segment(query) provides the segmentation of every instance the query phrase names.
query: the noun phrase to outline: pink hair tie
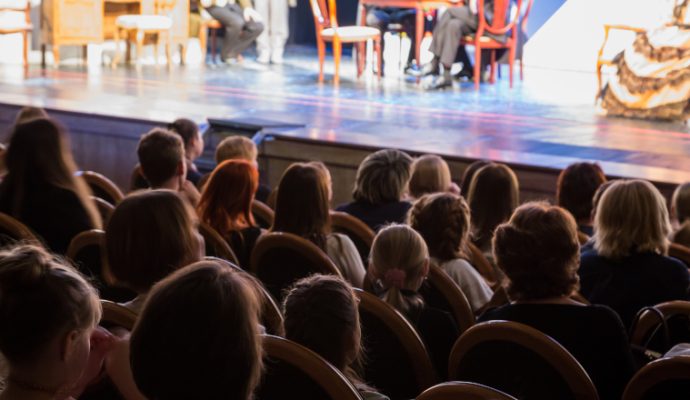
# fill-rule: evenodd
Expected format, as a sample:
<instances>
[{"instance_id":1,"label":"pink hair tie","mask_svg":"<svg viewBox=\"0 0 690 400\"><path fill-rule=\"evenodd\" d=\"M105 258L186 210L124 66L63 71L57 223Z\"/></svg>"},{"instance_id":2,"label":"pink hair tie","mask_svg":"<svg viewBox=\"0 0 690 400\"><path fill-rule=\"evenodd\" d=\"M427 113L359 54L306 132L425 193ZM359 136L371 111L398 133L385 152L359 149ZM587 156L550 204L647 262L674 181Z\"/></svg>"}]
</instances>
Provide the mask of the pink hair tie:
<instances>
[{"instance_id":1,"label":"pink hair tie","mask_svg":"<svg viewBox=\"0 0 690 400\"><path fill-rule=\"evenodd\" d=\"M386 272L384 278L386 283L391 287L396 287L399 289L403 288L406 276L406 272L402 269L394 268L396 269L391 269Z\"/></svg>"}]
</instances>

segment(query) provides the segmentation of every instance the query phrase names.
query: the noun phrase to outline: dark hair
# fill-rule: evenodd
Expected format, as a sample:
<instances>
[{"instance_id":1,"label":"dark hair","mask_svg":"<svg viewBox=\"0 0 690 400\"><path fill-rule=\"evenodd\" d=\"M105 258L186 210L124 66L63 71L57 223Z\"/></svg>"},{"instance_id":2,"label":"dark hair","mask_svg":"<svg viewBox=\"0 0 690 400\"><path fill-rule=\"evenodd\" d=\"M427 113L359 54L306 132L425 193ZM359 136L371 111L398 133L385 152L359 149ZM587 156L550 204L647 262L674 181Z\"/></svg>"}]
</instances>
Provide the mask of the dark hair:
<instances>
[{"instance_id":1,"label":"dark hair","mask_svg":"<svg viewBox=\"0 0 690 400\"><path fill-rule=\"evenodd\" d=\"M410 178L412 159L409 155L399 150L393 149L384 149L368 155L359 166L356 176L355 186L353 192L353 198L357 201L363 201L376 205L390 203L399 201L407 187Z\"/></svg>"},{"instance_id":2,"label":"dark hair","mask_svg":"<svg viewBox=\"0 0 690 400\"><path fill-rule=\"evenodd\" d=\"M140 293L146 293L153 284L162 279L172 272L187 264L198 260L200 252L193 211L177 193L169 190L146 190L129 195L116 207L109 221L106 231L106 246L109 270L116 279L120 283Z\"/></svg>"},{"instance_id":3,"label":"dark hair","mask_svg":"<svg viewBox=\"0 0 690 400\"><path fill-rule=\"evenodd\" d=\"M91 193L86 183L79 177L75 176L76 168L69 145L66 129L52 119L38 118L15 126L10 138L9 144L5 157L5 163L8 172L0 186L0 197L9 199L9 212L14 218L22 219L22 211L26 201L27 192L33 192L29 188L37 189L48 187L54 187L70 191L76 196L89 217L94 228L102 227L101 218L94 204L89 197Z\"/></svg>"},{"instance_id":4,"label":"dark hair","mask_svg":"<svg viewBox=\"0 0 690 400\"><path fill-rule=\"evenodd\" d=\"M141 137L138 147L137 152L142 173L151 186L155 188L160 186L175 176L181 163L184 162L185 154L185 149L181 138L176 134L160 128L155 128Z\"/></svg>"},{"instance_id":5,"label":"dark hair","mask_svg":"<svg viewBox=\"0 0 690 400\"><path fill-rule=\"evenodd\" d=\"M330 232L329 197L329 182L328 171L322 163L318 162L310 163L297 163L290 165L281 178L277 193L274 222L271 231L292 233L303 237L311 241L325 251L327 236Z\"/></svg>"},{"instance_id":6,"label":"dark hair","mask_svg":"<svg viewBox=\"0 0 690 400\"><path fill-rule=\"evenodd\" d=\"M412 228L419 232L426 242L430 256L435 258L441 262L452 260L467 254L465 248L469 234L470 224L470 212L466 201L460 196L449 193L438 193L424 196L414 203L409 215L409 222Z\"/></svg>"},{"instance_id":7,"label":"dark hair","mask_svg":"<svg viewBox=\"0 0 690 400\"><path fill-rule=\"evenodd\" d=\"M477 160L467 166L463 173L461 183L460 193L463 197L467 198L469 193L470 185L473 178L477 171L483 167L492 163L491 161L485 160Z\"/></svg>"},{"instance_id":8,"label":"dark hair","mask_svg":"<svg viewBox=\"0 0 690 400\"><path fill-rule=\"evenodd\" d=\"M606 182L606 178L600 166L596 163L581 162L572 164L562 171L558 177L556 194L557 204L570 212L578 222L583 221L588 221L592 215L592 201L595 193L602 183Z\"/></svg>"},{"instance_id":9,"label":"dark hair","mask_svg":"<svg viewBox=\"0 0 690 400\"><path fill-rule=\"evenodd\" d=\"M262 367L262 350L259 329L259 297L251 280L230 268L211 261L202 261L177 271L156 285L149 295L130 339L130 360L133 376L137 386L145 396L151 399L170 400L181 399L227 399L248 400L259 381Z\"/></svg>"},{"instance_id":10,"label":"dark hair","mask_svg":"<svg viewBox=\"0 0 690 400\"><path fill-rule=\"evenodd\" d=\"M0 351L11 364L26 366L39 361L50 342L57 336L73 330L79 330L95 326L100 319L101 308L97 293L84 277L66 262L53 256L41 247L30 245L19 245L0 251L0 327Z\"/></svg>"},{"instance_id":11,"label":"dark hair","mask_svg":"<svg viewBox=\"0 0 690 400\"><path fill-rule=\"evenodd\" d=\"M472 234L472 240L479 248L483 250L490 245L494 230L498 225L508 220L519 202L519 188L517 179L514 173L507 165L492 163L478 170L474 176L470 185L468 200L471 212Z\"/></svg>"},{"instance_id":12,"label":"dark hair","mask_svg":"<svg viewBox=\"0 0 690 400\"><path fill-rule=\"evenodd\" d=\"M577 226L573 217L565 209L545 203L531 202L518 207L509 222L502 224L496 229L493 241L493 249L497 265L507 276L505 287L512 300L536 300L559 296L568 296L579 289L579 279L577 272L579 265L580 247L577 236Z\"/></svg>"},{"instance_id":13,"label":"dark hair","mask_svg":"<svg viewBox=\"0 0 690 400\"><path fill-rule=\"evenodd\" d=\"M167 129L171 132L178 134L181 138L185 149L189 147L194 140L198 138L198 133L199 129L196 123L188 119L184 118L180 118L169 124L168 123Z\"/></svg>"}]
</instances>

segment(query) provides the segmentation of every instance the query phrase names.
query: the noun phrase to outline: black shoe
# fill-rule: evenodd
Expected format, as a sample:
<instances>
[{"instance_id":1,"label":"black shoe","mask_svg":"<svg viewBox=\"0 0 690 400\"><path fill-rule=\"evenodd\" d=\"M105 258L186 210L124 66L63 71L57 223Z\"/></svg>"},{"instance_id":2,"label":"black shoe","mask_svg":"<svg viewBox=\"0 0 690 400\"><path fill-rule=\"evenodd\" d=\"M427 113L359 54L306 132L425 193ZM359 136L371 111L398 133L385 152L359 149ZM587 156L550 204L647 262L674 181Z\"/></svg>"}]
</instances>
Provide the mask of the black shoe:
<instances>
[{"instance_id":1,"label":"black shoe","mask_svg":"<svg viewBox=\"0 0 690 400\"><path fill-rule=\"evenodd\" d=\"M432 82L425 86L425 89L430 90L438 90L452 87L453 83L452 79L449 77L441 76L437 76Z\"/></svg>"},{"instance_id":2,"label":"black shoe","mask_svg":"<svg viewBox=\"0 0 690 400\"><path fill-rule=\"evenodd\" d=\"M415 77L422 77L432 75L438 75L440 71L439 65L435 63L428 63L419 68L411 68L407 71L408 75Z\"/></svg>"},{"instance_id":3,"label":"black shoe","mask_svg":"<svg viewBox=\"0 0 690 400\"><path fill-rule=\"evenodd\" d=\"M453 76L453 78L459 81L463 80L465 77L468 81L472 81L474 76L472 70L470 69L464 69L463 67L463 69Z\"/></svg>"}]
</instances>

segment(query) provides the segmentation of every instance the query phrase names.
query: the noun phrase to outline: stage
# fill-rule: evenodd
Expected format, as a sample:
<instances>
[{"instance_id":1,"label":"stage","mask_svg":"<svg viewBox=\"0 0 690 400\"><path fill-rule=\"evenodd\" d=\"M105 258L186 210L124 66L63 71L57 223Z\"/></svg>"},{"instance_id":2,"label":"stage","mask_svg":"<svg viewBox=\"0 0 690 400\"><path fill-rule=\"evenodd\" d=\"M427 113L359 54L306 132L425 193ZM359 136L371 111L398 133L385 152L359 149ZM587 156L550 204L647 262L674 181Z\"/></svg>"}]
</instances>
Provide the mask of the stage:
<instances>
[{"instance_id":1,"label":"stage","mask_svg":"<svg viewBox=\"0 0 690 400\"><path fill-rule=\"evenodd\" d=\"M316 51L308 47L293 47L288 50L285 65L264 67L248 59L244 66L206 65L175 66L169 70L164 66L122 67L114 69L98 65L82 66L76 64L44 69L32 65L26 77L19 66L0 65L0 128L8 126L18 105L33 105L47 108L70 127L77 160L81 167L105 173L126 189L129 172L136 161L136 139L147 128L184 116L201 123L210 117L246 121L260 120L305 126L263 130L260 147L270 183L275 183L287 162L305 159L319 158L351 180L358 162L369 150L394 146L415 153L435 153L448 157L455 176L472 160L484 158L507 163L517 169L528 198L552 196L556 172L573 161L597 160L609 176L646 178L660 185L666 193L677 183L690 181L690 129L687 125L601 117L595 105L596 79L595 74L525 67L525 80L521 83L517 67L515 88L509 89L507 66L496 84L483 84L477 93L470 82L456 83L454 89L428 93L415 80L388 76L379 83L370 72L357 81L353 61L344 57L339 88L331 84L333 66L327 58L325 83L319 85ZM350 187L336 187L336 201L348 198Z\"/></svg>"}]
</instances>

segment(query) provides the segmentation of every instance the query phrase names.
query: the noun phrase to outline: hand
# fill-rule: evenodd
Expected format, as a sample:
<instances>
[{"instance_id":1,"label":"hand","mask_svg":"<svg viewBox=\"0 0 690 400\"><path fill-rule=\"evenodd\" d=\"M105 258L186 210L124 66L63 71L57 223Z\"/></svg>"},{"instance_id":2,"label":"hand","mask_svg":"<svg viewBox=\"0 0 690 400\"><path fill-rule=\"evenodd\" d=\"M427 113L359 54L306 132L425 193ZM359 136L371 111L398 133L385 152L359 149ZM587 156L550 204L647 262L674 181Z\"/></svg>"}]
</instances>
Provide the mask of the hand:
<instances>
[{"instance_id":1,"label":"hand","mask_svg":"<svg viewBox=\"0 0 690 400\"><path fill-rule=\"evenodd\" d=\"M262 18L260 14L254 9L250 7L243 9L243 14L245 21L249 22L250 21L258 22L262 22Z\"/></svg>"}]
</instances>

